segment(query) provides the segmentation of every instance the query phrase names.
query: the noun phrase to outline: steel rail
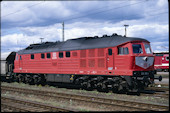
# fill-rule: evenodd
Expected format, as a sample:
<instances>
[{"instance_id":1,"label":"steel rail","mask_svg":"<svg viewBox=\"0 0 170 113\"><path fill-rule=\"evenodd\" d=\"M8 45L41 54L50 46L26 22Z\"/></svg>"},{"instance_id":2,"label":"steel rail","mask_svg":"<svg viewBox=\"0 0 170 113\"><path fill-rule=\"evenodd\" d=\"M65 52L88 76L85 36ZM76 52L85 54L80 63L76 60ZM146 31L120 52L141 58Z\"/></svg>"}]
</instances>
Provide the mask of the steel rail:
<instances>
[{"instance_id":1,"label":"steel rail","mask_svg":"<svg viewBox=\"0 0 170 113\"><path fill-rule=\"evenodd\" d=\"M169 98L169 91L168 93L164 92L166 93L160 93L158 92L153 95L157 97Z\"/></svg>"},{"instance_id":2,"label":"steel rail","mask_svg":"<svg viewBox=\"0 0 170 113\"><path fill-rule=\"evenodd\" d=\"M4 90L10 91L23 93L30 94L38 95L55 98L72 100L85 102L105 105L112 106L114 107L117 106L125 108L125 107L128 108L137 110L141 111L165 111L169 110L169 106L168 105L154 104L144 103L140 102L128 101L115 99L111 99L92 96L88 96L75 94L71 94L58 92L37 90L20 88L5 86L1 86L1 90L3 91Z\"/></svg>"},{"instance_id":3,"label":"steel rail","mask_svg":"<svg viewBox=\"0 0 170 113\"><path fill-rule=\"evenodd\" d=\"M169 87L169 84L161 83L156 83L155 86L161 85L161 86L165 87Z\"/></svg>"},{"instance_id":4,"label":"steel rail","mask_svg":"<svg viewBox=\"0 0 170 113\"><path fill-rule=\"evenodd\" d=\"M169 84L161 83L157 83L154 85L160 85L165 86L169 86Z\"/></svg>"},{"instance_id":5,"label":"steel rail","mask_svg":"<svg viewBox=\"0 0 170 113\"><path fill-rule=\"evenodd\" d=\"M169 91L169 88L161 87L149 87L145 89L149 90L160 91Z\"/></svg>"},{"instance_id":6,"label":"steel rail","mask_svg":"<svg viewBox=\"0 0 170 113\"><path fill-rule=\"evenodd\" d=\"M90 96L86 96L75 94L70 94L58 92L44 91L28 89L21 88L9 87L8 86L8 90L6 86L5 90L3 87L5 86L1 86L1 89L4 90L12 91L17 92L28 94L32 94L36 95L35 94L39 96L40 95L45 97L49 97L63 99L74 100L78 101L87 102L98 104L103 104L109 106L114 106L112 107L118 106L116 107L121 107L125 108L124 107L137 110L144 111L142 110L147 111L145 110L150 111L164 111L169 110L169 106L167 105L161 105L145 103L130 101L121 100L115 99L110 99L98 97ZM51 95L52 94L54 95Z\"/></svg>"},{"instance_id":7,"label":"steel rail","mask_svg":"<svg viewBox=\"0 0 170 113\"><path fill-rule=\"evenodd\" d=\"M146 96L155 97L165 98L168 99L169 97L169 93L165 93L167 92L163 93L157 92L153 94L143 93L141 93L142 96Z\"/></svg>"},{"instance_id":8,"label":"steel rail","mask_svg":"<svg viewBox=\"0 0 170 113\"><path fill-rule=\"evenodd\" d=\"M30 112L51 112L62 111L66 112L71 111L76 111L71 109L58 107L45 104L33 101L20 99L12 97L8 97L4 96L1 95L1 105L7 107L12 108L19 111Z\"/></svg>"}]
</instances>

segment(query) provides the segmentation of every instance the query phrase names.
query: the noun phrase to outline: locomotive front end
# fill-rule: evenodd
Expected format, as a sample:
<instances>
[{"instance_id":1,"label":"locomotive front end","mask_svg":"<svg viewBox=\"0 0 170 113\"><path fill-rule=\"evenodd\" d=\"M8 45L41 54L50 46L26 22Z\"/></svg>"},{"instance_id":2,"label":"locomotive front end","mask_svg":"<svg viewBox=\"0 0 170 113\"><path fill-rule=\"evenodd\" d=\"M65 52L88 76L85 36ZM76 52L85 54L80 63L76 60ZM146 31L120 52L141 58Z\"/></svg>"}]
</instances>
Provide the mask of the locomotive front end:
<instances>
[{"instance_id":1,"label":"locomotive front end","mask_svg":"<svg viewBox=\"0 0 170 113\"><path fill-rule=\"evenodd\" d=\"M132 43L132 47L134 60L133 69L133 75L132 77L134 81L136 81L138 87L142 88L143 90L143 88L148 86L149 85L154 83L154 79L158 79L160 81L162 80L162 76L156 77L158 78L154 77L155 72L154 69L154 56L151 50L151 48L149 42L136 42L138 43L134 42L136 43Z\"/></svg>"}]
</instances>

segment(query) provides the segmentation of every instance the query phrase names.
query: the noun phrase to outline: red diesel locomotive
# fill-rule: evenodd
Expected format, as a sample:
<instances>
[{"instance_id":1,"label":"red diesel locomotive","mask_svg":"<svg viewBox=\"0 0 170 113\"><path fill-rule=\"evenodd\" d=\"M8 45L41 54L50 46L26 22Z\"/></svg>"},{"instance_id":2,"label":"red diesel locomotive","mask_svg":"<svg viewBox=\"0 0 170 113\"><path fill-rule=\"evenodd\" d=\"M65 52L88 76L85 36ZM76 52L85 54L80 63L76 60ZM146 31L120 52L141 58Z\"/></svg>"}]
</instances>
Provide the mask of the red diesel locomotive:
<instances>
[{"instance_id":1,"label":"red diesel locomotive","mask_svg":"<svg viewBox=\"0 0 170 113\"><path fill-rule=\"evenodd\" d=\"M154 66L155 70L160 71L165 71L165 72L169 71L169 53L167 52L157 52L159 53L155 53L154 52L155 58Z\"/></svg>"},{"instance_id":2,"label":"red diesel locomotive","mask_svg":"<svg viewBox=\"0 0 170 113\"><path fill-rule=\"evenodd\" d=\"M154 83L154 79L157 79L161 80L161 75L158 79L154 77L154 57L150 46L150 42L144 39L140 38L124 37L120 35L114 34L110 36L104 35L101 37L96 36L94 37L85 37L74 39L70 39L66 41L62 42L47 42L39 44L32 44L26 48L17 52L15 57L13 75L12 73L14 79L19 82L23 82L31 84L43 84L47 82L55 82L70 83L74 84L79 85L89 90L96 89L100 91L106 91L111 90L114 92L118 92L125 91L129 92L134 91L138 91L149 85Z\"/></svg>"}]
</instances>

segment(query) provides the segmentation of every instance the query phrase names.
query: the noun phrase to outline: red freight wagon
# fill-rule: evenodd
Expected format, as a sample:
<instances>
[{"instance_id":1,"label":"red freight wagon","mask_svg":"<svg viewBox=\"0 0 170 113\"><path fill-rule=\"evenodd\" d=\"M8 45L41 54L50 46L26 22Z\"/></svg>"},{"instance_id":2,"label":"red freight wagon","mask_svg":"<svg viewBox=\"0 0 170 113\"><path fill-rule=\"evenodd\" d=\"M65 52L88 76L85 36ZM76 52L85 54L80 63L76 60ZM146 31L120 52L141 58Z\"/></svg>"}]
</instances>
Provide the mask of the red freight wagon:
<instances>
[{"instance_id":1,"label":"red freight wagon","mask_svg":"<svg viewBox=\"0 0 170 113\"><path fill-rule=\"evenodd\" d=\"M169 71L169 53L167 52L160 52L158 53L154 53L155 57L155 59L154 66L155 70L160 71Z\"/></svg>"},{"instance_id":2,"label":"red freight wagon","mask_svg":"<svg viewBox=\"0 0 170 113\"><path fill-rule=\"evenodd\" d=\"M150 47L150 42L144 39L140 38L124 37L116 34L110 35L112 36L103 35L103 37L97 37L99 36L91 37L85 37L74 39L70 39L66 41L62 42L47 42L39 44L32 44L26 48L16 53L14 64L14 77L16 81L29 83L34 84L49 82L63 82L76 84L88 89L92 89L95 88L99 90L106 90L111 89L114 91L123 91L121 90L130 91L137 91L142 88L146 87L154 82L154 79L158 79L158 78L154 78L154 57Z\"/></svg>"}]
</instances>

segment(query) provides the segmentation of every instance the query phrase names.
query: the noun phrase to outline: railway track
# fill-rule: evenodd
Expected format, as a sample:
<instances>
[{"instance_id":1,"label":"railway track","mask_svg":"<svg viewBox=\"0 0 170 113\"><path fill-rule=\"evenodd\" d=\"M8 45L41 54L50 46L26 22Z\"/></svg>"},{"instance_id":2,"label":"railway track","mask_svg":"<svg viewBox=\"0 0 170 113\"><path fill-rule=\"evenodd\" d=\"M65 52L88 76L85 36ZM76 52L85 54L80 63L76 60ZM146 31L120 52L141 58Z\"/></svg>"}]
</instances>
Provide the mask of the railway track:
<instances>
[{"instance_id":1,"label":"railway track","mask_svg":"<svg viewBox=\"0 0 170 113\"><path fill-rule=\"evenodd\" d=\"M149 87L145 89L148 90L153 90L158 92L162 92L169 91L169 88L161 87Z\"/></svg>"},{"instance_id":2,"label":"railway track","mask_svg":"<svg viewBox=\"0 0 170 113\"><path fill-rule=\"evenodd\" d=\"M165 87L149 87L144 90L145 91L140 94L142 95L149 96L160 97L165 98L169 98L169 87L166 87L170 85L166 84L162 84L162 86L167 86ZM155 84L156 86L160 84Z\"/></svg>"},{"instance_id":3,"label":"railway track","mask_svg":"<svg viewBox=\"0 0 170 113\"><path fill-rule=\"evenodd\" d=\"M157 87L159 84L155 84L156 87L151 87L146 88L144 92L146 93L143 93L142 91L141 95L146 96L151 96L165 98L169 98L169 86L168 88L169 84L162 84L160 85L164 87Z\"/></svg>"},{"instance_id":4,"label":"railway track","mask_svg":"<svg viewBox=\"0 0 170 113\"><path fill-rule=\"evenodd\" d=\"M41 96L50 98L61 99L65 99L74 101L78 101L82 103L91 103L91 105L96 105L110 106L110 108L121 107L119 108L125 109L126 107L126 111L128 109L132 111L165 111L169 110L169 106L168 105L154 104L145 103L130 101L121 100L115 99L111 99L92 96L88 96L75 94L71 94L58 92L44 91L28 89L13 87L5 86L1 86L1 90L4 91L9 91L21 93L28 94L32 94L36 95L40 97Z\"/></svg>"},{"instance_id":5,"label":"railway track","mask_svg":"<svg viewBox=\"0 0 170 113\"><path fill-rule=\"evenodd\" d=\"M11 109L16 112L16 111L21 112L53 112L64 111L62 112L74 111L74 110L63 108L49 105L45 104L32 101L25 100L12 97L8 97L4 96L1 95L1 107Z\"/></svg>"},{"instance_id":6,"label":"railway track","mask_svg":"<svg viewBox=\"0 0 170 113\"><path fill-rule=\"evenodd\" d=\"M153 95L156 97L160 97L167 98L168 100L169 96L169 92L162 92L164 93L160 92L157 92Z\"/></svg>"},{"instance_id":7,"label":"railway track","mask_svg":"<svg viewBox=\"0 0 170 113\"><path fill-rule=\"evenodd\" d=\"M162 84L164 83L158 84L159 83L155 84L156 86L160 85L164 87L169 87L169 84Z\"/></svg>"},{"instance_id":8,"label":"railway track","mask_svg":"<svg viewBox=\"0 0 170 113\"><path fill-rule=\"evenodd\" d=\"M168 91L162 92L156 92L148 91L144 91L146 92L142 92L141 95L144 96L156 97L161 98L167 98L168 100L169 96L169 92Z\"/></svg>"}]
</instances>

